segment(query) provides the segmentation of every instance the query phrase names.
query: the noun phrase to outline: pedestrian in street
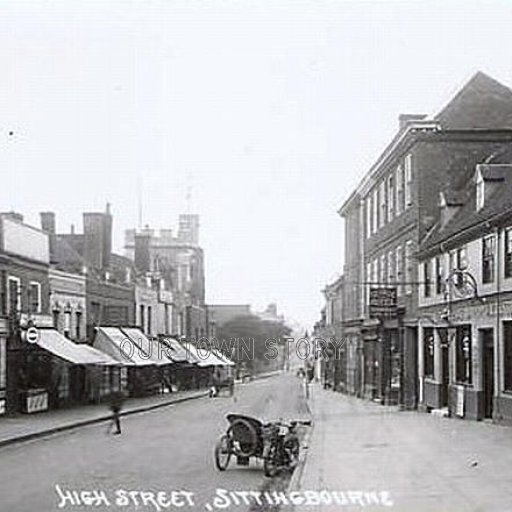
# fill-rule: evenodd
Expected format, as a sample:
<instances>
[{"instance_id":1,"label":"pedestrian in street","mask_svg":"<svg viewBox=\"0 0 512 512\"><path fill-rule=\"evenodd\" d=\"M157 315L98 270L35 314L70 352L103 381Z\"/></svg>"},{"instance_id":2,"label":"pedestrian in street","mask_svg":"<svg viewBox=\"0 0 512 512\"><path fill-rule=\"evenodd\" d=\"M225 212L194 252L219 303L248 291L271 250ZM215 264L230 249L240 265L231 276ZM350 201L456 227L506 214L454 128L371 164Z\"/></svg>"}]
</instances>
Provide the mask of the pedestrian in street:
<instances>
[{"instance_id":1,"label":"pedestrian in street","mask_svg":"<svg viewBox=\"0 0 512 512\"><path fill-rule=\"evenodd\" d=\"M110 409L112 413L112 417L111 422L109 428L109 432L111 432L114 426L116 430L112 433L115 435L121 434L120 414L124 400L123 392L114 392L111 396L110 405Z\"/></svg>"}]
</instances>

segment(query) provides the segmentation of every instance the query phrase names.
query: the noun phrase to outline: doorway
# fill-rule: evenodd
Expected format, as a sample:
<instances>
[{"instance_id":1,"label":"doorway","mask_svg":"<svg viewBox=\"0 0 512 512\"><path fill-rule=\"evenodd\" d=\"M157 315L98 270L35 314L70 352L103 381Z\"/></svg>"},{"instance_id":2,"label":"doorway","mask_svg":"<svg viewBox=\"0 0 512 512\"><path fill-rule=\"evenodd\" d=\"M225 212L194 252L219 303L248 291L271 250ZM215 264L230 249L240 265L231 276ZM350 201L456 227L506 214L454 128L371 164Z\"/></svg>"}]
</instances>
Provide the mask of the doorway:
<instances>
[{"instance_id":1,"label":"doorway","mask_svg":"<svg viewBox=\"0 0 512 512\"><path fill-rule=\"evenodd\" d=\"M494 342L493 329L481 329L482 351L482 370L483 406L484 418L492 418L493 408L494 386Z\"/></svg>"}]
</instances>

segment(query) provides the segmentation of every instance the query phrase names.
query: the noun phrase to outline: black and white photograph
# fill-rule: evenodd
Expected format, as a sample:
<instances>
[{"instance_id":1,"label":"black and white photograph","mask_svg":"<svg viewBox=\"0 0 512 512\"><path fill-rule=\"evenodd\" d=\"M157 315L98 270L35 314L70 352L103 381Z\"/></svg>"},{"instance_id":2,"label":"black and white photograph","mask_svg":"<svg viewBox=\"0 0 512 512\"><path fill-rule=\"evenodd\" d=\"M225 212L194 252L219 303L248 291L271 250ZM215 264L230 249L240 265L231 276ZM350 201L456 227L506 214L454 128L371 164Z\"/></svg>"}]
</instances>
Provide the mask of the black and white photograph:
<instances>
[{"instance_id":1,"label":"black and white photograph","mask_svg":"<svg viewBox=\"0 0 512 512\"><path fill-rule=\"evenodd\" d=\"M512 1L503 0L0 0L0 475L0 512L218 512L410 512L508 512L512 503Z\"/></svg>"}]
</instances>

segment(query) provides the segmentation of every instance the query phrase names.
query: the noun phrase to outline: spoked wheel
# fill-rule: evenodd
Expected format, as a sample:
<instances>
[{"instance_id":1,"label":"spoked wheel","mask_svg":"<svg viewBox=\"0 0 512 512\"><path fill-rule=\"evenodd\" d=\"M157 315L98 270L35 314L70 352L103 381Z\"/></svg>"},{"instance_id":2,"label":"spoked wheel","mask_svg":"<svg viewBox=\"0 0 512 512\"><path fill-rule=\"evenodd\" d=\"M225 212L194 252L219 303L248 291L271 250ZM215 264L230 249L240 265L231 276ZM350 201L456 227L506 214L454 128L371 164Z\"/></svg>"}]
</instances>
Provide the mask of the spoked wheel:
<instances>
[{"instance_id":1,"label":"spoked wheel","mask_svg":"<svg viewBox=\"0 0 512 512\"><path fill-rule=\"evenodd\" d=\"M264 459L264 472L265 476L269 477L273 477L277 474L279 467L278 455L277 446L273 443L268 450Z\"/></svg>"},{"instance_id":2,"label":"spoked wheel","mask_svg":"<svg viewBox=\"0 0 512 512\"><path fill-rule=\"evenodd\" d=\"M300 449L300 445L299 441L297 437L293 437L287 441L287 449L289 450L290 460L290 469L292 469L297 465L299 457Z\"/></svg>"},{"instance_id":3,"label":"spoked wheel","mask_svg":"<svg viewBox=\"0 0 512 512\"><path fill-rule=\"evenodd\" d=\"M223 435L216 444L215 449L215 462L216 466L219 471L224 471L228 467L232 452L231 449L231 441L227 435Z\"/></svg>"}]
</instances>

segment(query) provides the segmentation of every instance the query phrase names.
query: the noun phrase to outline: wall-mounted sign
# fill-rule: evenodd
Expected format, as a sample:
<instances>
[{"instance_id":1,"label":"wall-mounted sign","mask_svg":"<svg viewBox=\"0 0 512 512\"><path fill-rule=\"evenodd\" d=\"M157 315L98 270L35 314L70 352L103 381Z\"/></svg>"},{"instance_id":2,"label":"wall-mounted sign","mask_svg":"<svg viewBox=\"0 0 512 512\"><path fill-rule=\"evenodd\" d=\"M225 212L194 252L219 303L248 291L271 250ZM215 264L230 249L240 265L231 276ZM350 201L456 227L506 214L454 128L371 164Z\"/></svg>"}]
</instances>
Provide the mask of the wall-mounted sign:
<instances>
[{"instance_id":1,"label":"wall-mounted sign","mask_svg":"<svg viewBox=\"0 0 512 512\"><path fill-rule=\"evenodd\" d=\"M380 318L384 317L389 318L393 318L397 316L397 287L381 287L379 288L370 288L369 311L370 317L376 318Z\"/></svg>"}]
</instances>

